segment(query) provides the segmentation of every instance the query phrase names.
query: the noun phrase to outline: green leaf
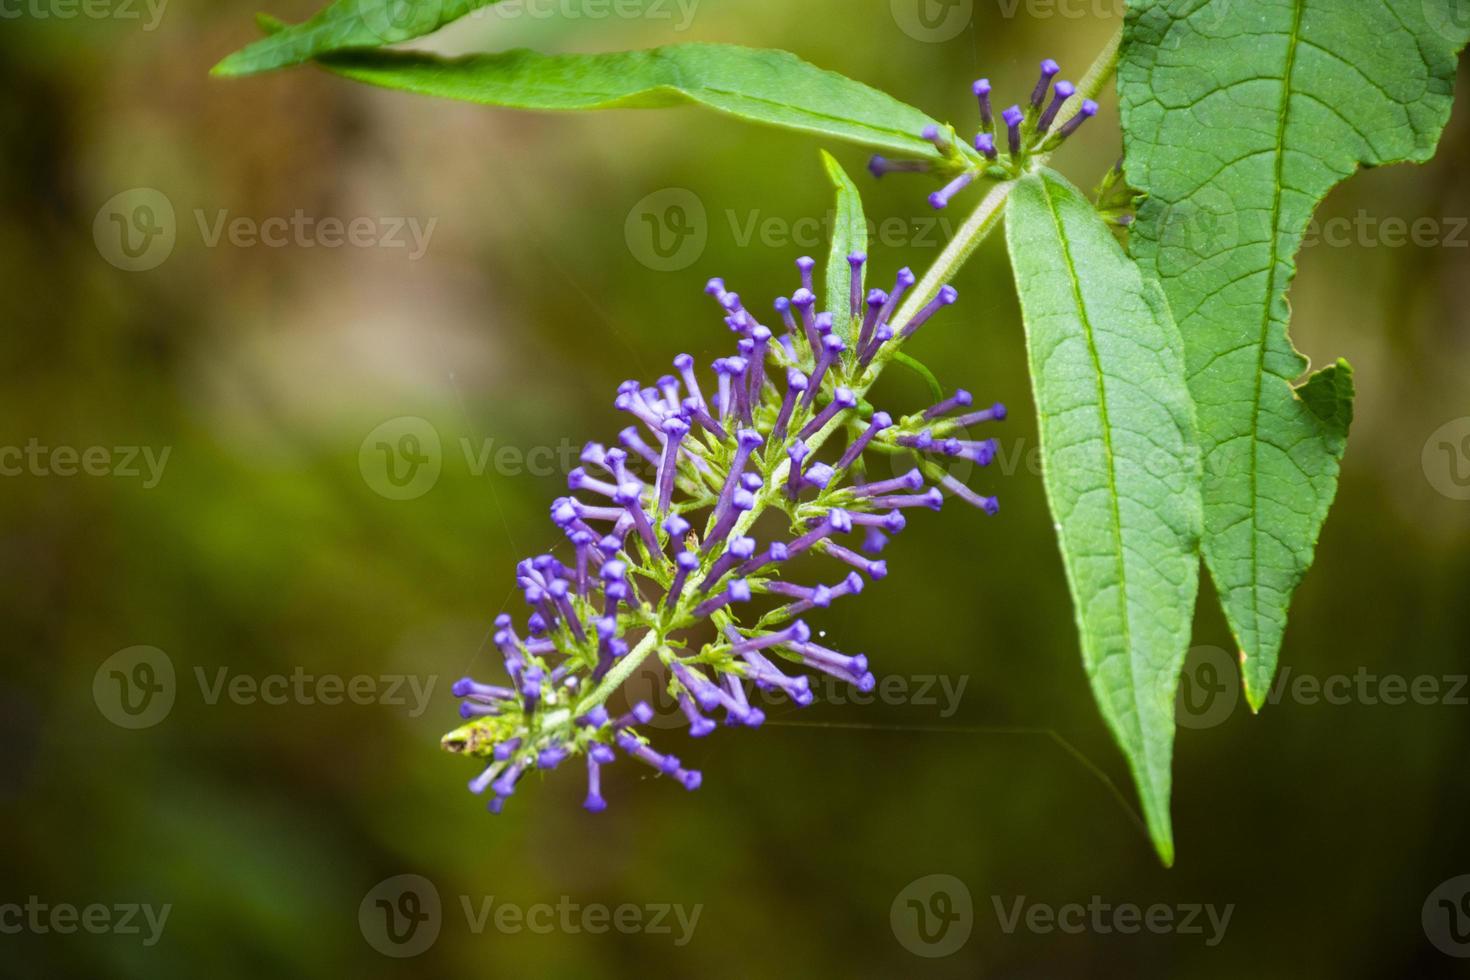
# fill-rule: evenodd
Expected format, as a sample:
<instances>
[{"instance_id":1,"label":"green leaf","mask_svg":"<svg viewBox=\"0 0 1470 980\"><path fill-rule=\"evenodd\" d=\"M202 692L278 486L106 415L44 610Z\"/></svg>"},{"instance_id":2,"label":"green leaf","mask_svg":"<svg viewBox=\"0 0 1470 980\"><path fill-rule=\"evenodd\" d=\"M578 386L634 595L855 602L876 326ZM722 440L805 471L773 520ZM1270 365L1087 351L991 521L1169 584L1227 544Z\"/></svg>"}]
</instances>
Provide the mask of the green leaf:
<instances>
[{"instance_id":1,"label":"green leaf","mask_svg":"<svg viewBox=\"0 0 1470 980\"><path fill-rule=\"evenodd\" d=\"M867 253L867 224L861 197L857 188L836 159L823 149L823 162L836 191L836 208L826 272L826 309L832 312L836 324L843 325L845 312L851 310L852 269L848 261L850 255ZM847 317L847 328L841 331L851 345L857 337L856 317ZM861 280L858 285L859 295L863 295ZM860 273L860 277L866 272L865 267Z\"/></svg>"},{"instance_id":2,"label":"green leaf","mask_svg":"<svg viewBox=\"0 0 1470 980\"><path fill-rule=\"evenodd\" d=\"M1184 336L1190 387L1197 404L1204 461L1205 555L1241 653L1247 698L1257 710L1264 704L1275 671L1291 596L1312 562L1319 533L1333 498L1352 414L1352 369L1340 361L1294 388L1309 364L1288 341L1288 289L1295 274L1295 256L1317 203L1360 166L1430 158L1449 115L1457 52L1470 32L1466 0L1131 0L1119 76L1129 184L1148 194L1132 231L1132 246L1144 273L1162 284Z\"/></svg>"},{"instance_id":3,"label":"green leaf","mask_svg":"<svg viewBox=\"0 0 1470 980\"><path fill-rule=\"evenodd\" d=\"M212 69L213 75L240 76L301 64L328 53L357 48L375 48L424 36L483 7L492 5L502 0L337 0L306 21L295 25L280 24L280 29L225 58Z\"/></svg>"},{"instance_id":4,"label":"green leaf","mask_svg":"<svg viewBox=\"0 0 1470 980\"><path fill-rule=\"evenodd\" d=\"M1146 281L1087 199L1057 174L1047 171L1022 178L1007 204L1007 238L1020 296L1040 425L1043 475L1075 609L1085 666L1102 713L1130 763L1153 842L1166 865L1174 856L1169 807L1176 688L1189 645L1199 575L1198 542L1202 519L1192 403L1185 382L1182 339L1159 289Z\"/></svg>"},{"instance_id":5,"label":"green leaf","mask_svg":"<svg viewBox=\"0 0 1470 980\"><path fill-rule=\"evenodd\" d=\"M721 44L692 43L635 51L579 55L545 55L524 49L448 60L420 54L379 51L347 52L319 59L325 68L347 78L387 88L495 106L550 111L664 107L699 104L752 122L822 135L910 156L938 159L937 151L919 135L926 125L938 125L925 114L873 88L808 63L787 52Z\"/></svg>"}]
</instances>

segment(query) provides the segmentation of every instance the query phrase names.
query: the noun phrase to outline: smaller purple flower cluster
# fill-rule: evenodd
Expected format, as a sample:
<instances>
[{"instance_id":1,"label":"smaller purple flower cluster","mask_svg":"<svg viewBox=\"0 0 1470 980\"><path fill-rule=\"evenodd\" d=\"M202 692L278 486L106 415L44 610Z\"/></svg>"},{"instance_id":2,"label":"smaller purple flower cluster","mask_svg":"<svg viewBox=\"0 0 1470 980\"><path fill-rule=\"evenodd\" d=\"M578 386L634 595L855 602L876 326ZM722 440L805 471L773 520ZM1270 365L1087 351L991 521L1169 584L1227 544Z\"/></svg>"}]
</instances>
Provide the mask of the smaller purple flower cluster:
<instances>
[{"instance_id":1,"label":"smaller purple flower cluster","mask_svg":"<svg viewBox=\"0 0 1470 980\"><path fill-rule=\"evenodd\" d=\"M1098 103L1088 98L1062 126L1052 130L1060 111L1078 92L1072 82L1056 79L1061 67L1051 58L1042 62L1040 77L1027 103L1009 106L996 117L991 100L992 85L989 79L979 79L971 88L979 103L982 128L969 148L956 142L953 130L932 125L924 129L920 136L934 145L941 158L938 162L926 160L893 160L874 155L868 167L875 178L897 172L937 173L949 179L943 188L931 194L928 202L936 209L946 208L952 199L978 178L1009 179L1023 174L1028 159L1035 154L1050 153L1098 111Z\"/></svg>"},{"instance_id":2,"label":"smaller purple flower cluster","mask_svg":"<svg viewBox=\"0 0 1470 980\"><path fill-rule=\"evenodd\" d=\"M619 387L615 405L637 422L620 433L618 448L590 442L567 480L573 494L554 501L550 517L570 545L564 559L546 553L519 563L515 577L530 611L523 637L508 614L497 617L493 639L504 660L509 684L487 684L466 678L453 685L466 724L444 738L447 749L489 759L469 789L492 794L488 807L496 813L530 771L554 769L576 754L587 759L587 809L604 809L600 769L622 753L693 790L703 778L674 756L656 751L637 730L655 717L646 702L614 717L604 704L639 663L655 654L667 669L669 702L683 715L693 738L713 732L718 712L726 726L758 727L766 717L746 689L779 694L800 707L814 701L809 678L782 669L781 662L832 676L867 691L877 683L863 654L847 655L817 643L802 616L857 593L889 573L881 553L911 509L939 509L950 494L994 515L998 502L972 490L938 464L945 459L987 465L995 457L995 441L965 438L965 427L1004 419L1003 405L975 410L966 390L899 420L860 399L874 364L958 297L948 285L903 323L895 322L896 311L917 280L907 268L899 272L892 290L863 290L866 256L853 254L851 295L830 298L839 310L818 313L811 258L797 260L802 286L773 305L785 332L778 336L717 279L707 285L737 340L737 354L712 361L712 385L687 353L674 359L675 371L646 387L630 380ZM831 558L845 571L835 584L795 583L804 556ZM915 456L920 466L888 479L869 478L870 457ZM766 509L786 516L790 536L756 530L755 521ZM835 433L848 438L840 452L823 448Z\"/></svg>"}]
</instances>

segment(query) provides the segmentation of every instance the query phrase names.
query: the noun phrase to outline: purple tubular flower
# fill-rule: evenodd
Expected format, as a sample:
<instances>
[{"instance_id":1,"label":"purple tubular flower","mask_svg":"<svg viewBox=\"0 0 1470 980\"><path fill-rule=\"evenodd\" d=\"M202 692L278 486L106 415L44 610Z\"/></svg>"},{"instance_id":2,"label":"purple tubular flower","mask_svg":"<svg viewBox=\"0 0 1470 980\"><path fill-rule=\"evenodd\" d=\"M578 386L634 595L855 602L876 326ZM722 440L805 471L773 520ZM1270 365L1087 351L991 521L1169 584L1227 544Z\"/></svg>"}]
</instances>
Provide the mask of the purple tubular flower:
<instances>
[{"instance_id":1,"label":"purple tubular flower","mask_svg":"<svg viewBox=\"0 0 1470 980\"><path fill-rule=\"evenodd\" d=\"M748 403L753 407L762 397L766 379L765 362L772 335L770 330L761 324L752 329L751 339L753 348L749 358L751 367L748 373L748 386L747 395Z\"/></svg>"},{"instance_id":2,"label":"purple tubular flower","mask_svg":"<svg viewBox=\"0 0 1470 980\"><path fill-rule=\"evenodd\" d=\"M987 131L976 136L974 143L975 148L990 161L994 162L998 157L998 152L994 136Z\"/></svg>"},{"instance_id":3,"label":"purple tubular flower","mask_svg":"<svg viewBox=\"0 0 1470 980\"><path fill-rule=\"evenodd\" d=\"M893 314L897 309L905 293L917 282L917 278L910 268L904 267L898 272L894 289L889 295L885 304L878 316L877 323L879 327L889 322Z\"/></svg>"},{"instance_id":4,"label":"purple tubular flower","mask_svg":"<svg viewBox=\"0 0 1470 980\"><path fill-rule=\"evenodd\" d=\"M893 496L870 498L871 506L881 509L898 509L924 507L937 511L942 508L943 500L943 493L936 488L931 488L925 493L921 494Z\"/></svg>"},{"instance_id":5,"label":"purple tubular flower","mask_svg":"<svg viewBox=\"0 0 1470 980\"><path fill-rule=\"evenodd\" d=\"M816 298L811 289L804 287L794 293L791 302L793 307L800 313L805 337L814 357L820 346L820 335L817 329L815 310Z\"/></svg>"},{"instance_id":6,"label":"purple tubular flower","mask_svg":"<svg viewBox=\"0 0 1470 980\"><path fill-rule=\"evenodd\" d=\"M455 682L452 688L453 695L458 698L471 698L490 701L504 701L513 700L516 696L516 692L508 687L480 684L467 677Z\"/></svg>"},{"instance_id":7,"label":"purple tubular flower","mask_svg":"<svg viewBox=\"0 0 1470 980\"><path fill-rule=\"evenodd\" d=\"M614 730L620 730L651 722L654 716L652 708L645 702L637 702L628 712L612 723Z\"/></svg>"},{"instance_id":8,"label":"purple tubular flower","mask_svg":"<svg viewBox=\"0 0 1470 980\"><path fill-rule=\"evenodd\" d=\"M850 492L857 496L864 497L884 496L905 491L916 491L922 489L924 485L923 474L916 468L902 476L887 480L874 482L853 487Z\"/></svg>"},{"instance_id":9,"label":"purple tubular flower","mask_svg":"<svg viewBox=\"0 0 1470 980\"><path fill-rule=\"evenodd\" d=\"M799 329L793 314L791 300L786 297L778 297L773 304L776 311L781 315L786 326L789 332L794 333Z\"/></svg>"},{"instance_id":10,"label":"purple tubular flower","mask_svg":"<svg viewBox=\"0 0 1470 980\"><path fill-rule=\"evenodd\" d=\"M705 404L703 395L694 369L695 361L691 355L684 353L675 357L673 364L679 372L690 397L701 406Z\"/></svg>"},{"instance_id":11,"label":"purple tubular flower","mask_svg":"<svg viewBox=\"0 0 1470 980\"><path fill-rule=\"evenodd\" d=\"M849 445L835 467L839 471L844 471L851 467L877 434L892 426L892 420L887 412L878 411L874 413L870 420L869 427Z\"/></svg>"},{"instance_id":12,"label":"purple tubular flower","mask_svg":"<svg viewBox=\"0 0 1470 980\"><path fill-rule=\"evenodd\" d=\"M939 293L908 322L901 330L899 334L900 340L906 340L925 324L932 315L944 306L952 305L958 298L958 291L952 285L945 285L940 289Z\"/></svg>"},{"instance_id":13,"label":"purple tubular flower","mask_svg":"<svg viewBox=\"0 0 1470 980\"><path fill-rule=\"evenodd\" d=\"M1055 86L1053 99L1042 114L1037 124L1037 133L1042 136L1049 130L1063 104L1075 94L1075 87L1070 81L1058 81Z\"/></svg>"},{"instance_id":14,"label":"purple tubular flower","mask_svg":"<svg viewBox=\"0 0 1470 980\"><path fill-rule=\"evenodd\" d=\"M1033 91L1031 98L1031 106L1035 109L1040 109L1052 80L1060 71L1060 67L1057 62L1051 59L1046 59L1041 63L1039 80Z\"/></svg>"},{"instance_id":15,"label":"purple tubular flower","mask_svg":"<svg viewBox=\"0 0 1470 980\"><path fill-rule=\"evenodd\" d=\"M870 341L878 321L880 312L887 304L888 294L880 289L874 289L867 294L867 311L860 329L856 350L860 352Z\"/></svg>"},{"instance_id":16,"label":"purple tubular flower","mask_svg":"<svg viewBox=\"0 0 1470 980\"><path fill-rule=\"evenodd\" d=\"M1002 116L1007 126L1010 153L1013 158L1019 158L1022 146L1020 128L1024 118L1024 113L1019 106L1012 106L1003 112Z\"/></svg>"},{"instance_id":17,"label":"purple tubular flower","mask_svg":"<svg viewBox=\"0 0 1470 980\"><path fill-rule=\"evenodd\" d=\"M799 656L804 664L838 679L848 681L864 692L871 691L876 684L876 679L868 670L868 659L862 654L847 656L816 644L804 642L789 645L791 649Z\"/></svg>"},{"instance_id":18,"label":"purple tubular flower","mask_svg":"<svg viewBox=\"0 0 1470 980\"><path fill-rule=\"evenodd\" d=\"M626 483L620 487L615 502L623 506L633 519L634 525L647 548L651 552L657 552L659 548L651 523L641 504L641 489L638 484Z\"/></svg>"},{"instance_id":19,"label":"purple tubular flower","mask_svg":"<svg viewBox=\"0 0 1470 980\"><path fill-rule=\"evenodd\" d=\"M947 490L966 502L992 516L999 512L999 500L994 497L987 497L977 494L951 475L946 474L940 479L940 484Z\"/></svg>"},{"instance_id":20,"label":"purple tubular flower","mask_svg":"<svg viewBox=\"0 0 1470 980\"><path fill-rule=\"evenodd\" d=\"M722 441L728 436L722 424L710 416L705 405L701 403L691 396L685 399L682 406L687 417L718 439Z\"/></svg>"},{"instance_id":21,"label":"purple tubular flower","mask_svg":"<svg viewBox=\"0 0 1470 980\"><path fill-rule=\"evenodd\" d=\"M836 558L867 574L875 580L886 577L887 571L886 562L867 558L826 538L821 545L826 554Z\"/></svg>"},{"instance_id":22,"label":"purple tubular flower","mask_svg":"<svg viewBox=\"0 0 1470 980\"><path fill-rule=\"evenodd\" d=\"M789 556L789 550L786 544L779 542L773 542L765 552L753 558L740 567L738 573L743 576L748 576L767 565L785 561Z\"/></svg>"},{"instance_id":23,"label":"purple tubular flower","mask_svg":"<svg viewBox=\"0 0 1470 980\"><path fill-rule=\"evenodd\" d=\"M857 406L857 398L850 389L838 386L834 391L833 397L824 408L808 421L796 437L800 440L808 440L823 428L839 413Z\"/></svg>"},{"instance_id":24,"label":"purple tubular flower","mask_svg":"<svg viewBox=\"0 0 1470 980\"><path fill-rule=\"evenodd\" d=\"M707 736L715 730L716 726L714 722L701 714L698 708L687 694L681 693L678 698L679 707L689 721L690 725L689 735L696 738Z\"/></svg>"},{"instance_id":25,"label":"purple tubular flower","mask_svg":"<svg viewBox=\"0 0 1470 980\"><path fill-rule=\"evenodd\" d=\"M570 755L569 751L564 747L558 744L552 744L538 753L536 763L539 769L554 769Z\"/></svg>"},{"instance_id":26,"label":"purple tubular flower","mask_svg":"<svg viewBox=\"0 0 1470 980\"><path fill-rule=\"evenodd\" d=\"M732 496L732 506L719 521L715 522L703 542L702 553L707 554L724 541L741 514L754 509L756 504L754 494L742 488L736 490Z\"/></svg>"},{"instance_id":27,"label":"purple tubular flower","mask_svg":"<svg viewBox=\"0 0 1470 980\"><path fill-rule=\"evenodd\" d=\"M888 572L880 554L911 508L939 508L948 494L992 510L995 505L947 476L926 490L921 472L863 484L865 453L894 446L985 462L996 452L994 440L970 440L960 425L1005 417L999 406L955 418L972 403L964 390L906 419L897 437L880 448L874 440L894 425L894 416L875 409L861 426L849 415L868 393L876 374L859 374L861 388L843 386L891 343L909 335L955 296L949 289L926 305L899 334L892 320L917 277L901 269L892 292L863 289L868 260L857 253L847 257L852 278L832 311L817 312L811 259L797 264L803 281L793 300L775 304L791 333L777 342L721 279L708 283L740 353L716 359L706 380L687 353L674 358L674 371L646 387L633 380L618 386L617 407L635 417L614 448L588 442L568 480L571 491L551 504L551 521L571 543L569 549L535 555L516 565L514 580L530 608L521 635L507 613L496 616L493 637L510 681L497 684L463 678L452 687L463 722L444 744L481 760L468 784L497 813L532 769L555 770L580 751L587 755L587 810L605 810L600 768L626 753L691 789L703 779L639 734L655 717L646 703L615 719L605 706L623 677L655 655L669 666L674 699L694 737L707 737L718 724L759 727L765 716L747 697L747 686L784 693L798 705L813 702L811 677L826 674L867 689L875 682L863 656L849 657L814 643L803 615L821 612ZM793 531L758 546L751 533L768 510L790 514ZM818 574L813 585L795 583L790 559L801 556L839 566L841 575ZM835 465L826 462L826 442L841 427L855 432ZM758 590L765 600L752 614L747 607ZM717 627L714 639L696 647L710 625ZM786 386L767 372L785 370Z\"/></svg>"},{"instance_id":28,"label":"purple tubular flower","mask_svg":"<svg viewBox=\"0 0 1470 980\"><path fill-rule=\"evenodd\" d=\"M810 689L810 680L804 676L793 677L783 673L768 659L759 652L747 649L741 656L746 662L749 674L758 687L765 689L781 689L799 706L810 705L814 699Z\"/></svg>"},{"instance_id":29,"label":"purple tubular flower","mask_svg":"<svg viewBox=\"0 0 1470 980\"><path fill-rule=\"evenodd\" d=\"M810 638L810 630L803 621L798 620L782 630L757 637L744 638L732 627L726 631L733 642L732 653L738 656L743 656L748 652L796 642L804 642Z\"/></svg>"},{"instance_id":30,"label":"purple tubular flower","mask_svg":"<svg viewBox=\"0 0 1470 980\"><path fill-rule=\"evenodd\" d=\"M887 324L883 324L878 327L872 342L859 358L859 367L865 369L886 343L894 337L895 333L891 326Z\"/></svg>"},{"instance_id":31,"label":"purple tubular flower","mask_svg":"<svg viewBox=\"0 0 1470 980\"><path fill-rule=\"evenodd\" d=\"M667 513L671 505L680 446L689 431L689 425L680 418L670 418L665 420L662 427L666 437L665 446L658 473L658 494L657 515L662 516Z\"/></svg>"},{"instance_id":32,"label":"purple tubular flower","mask_svg":"<svg viewBox=\"0 0 1470 980\"><path fill-rule=\"evenodd\" d=\"M787 479L787 493L792 499L796 499L804 483L801 471L803 462L809 453L807 445L802 440L798 439L787 448L787 454L790 462Z\"/></svg>"},{"instance_id":33,"label":"purple tubular flower","mask_svg":"<svg viewBox=\"0 0 1470 980\"><path fill-rule=\"evenodd\" d=\"M736 602L745 602L751 599L751 589L744 579L733 579L723 592L707 600L694 608L693 615L697 618L707 618L716 610Z\"/></svg>"},{"instance_id":34,"label":"purple tubular flower","mask_svg":"<svg viewBox=\"0 0 1470 980\"><path fill-rule=\"evenodd\" d=\"M739 490L744 469L752 453L763 442L763 438L757 430L743 429L737 433L736 449L729 469L729 473L715 507L712 520L715 525L721 524L733 505L734 495Z\"/></svg>"},{"instance_id":35,"label":"purple tubular flower","mask_svg":"<svg viewBox=\"0 0 1470 980\"><path fill-rule=\"evenodd\" d=\"M661 754L655 751L629 732L621 731L615 735L616 743L626 754L663 772L671 775L681 768L680 760L671 754Z\"/></svg>"},{"instance_id":36,"label":"purple tubular flower","mask_svg":"<svg viewBox=\"0 0 1470 980\"><path fill-rule=\"evenodd\" d=\"M982 124L987 130L993 126L992 107L990 97L992 87L989 79L982 78L973 83L972 90L978 100Z\"/></svg>"},{"instance_id":37,"label":"purple tubular flower","mask_svg":"<svg viewBox=\"0 0 1470 980\"><path fill-rule=\"evenodd\" d=\"M834 507L816 527L792 541L787 547L786 552L788 557L796 556L817 542L822 540L834 533L848 533L852 526L851 518L847 511Z\"/></svg>"},{"instance_id":38,"label":"purple tubular flower","mask_svg":"<svg viewBox=\"0 0 1470 980\"><path fill-rule=\"evenodd\" d=\"M796 259L796 265L800 274L803 288L809 293L813 293L814 289L813 274L816 264L816 260L808 255Z\"/></svg>"},{"instance_id":39,"label":"purple tubular flower","mask_svg":"<svg viewBox=\"0 0 1470 980\"><path fill-rule=\"evenodd\" d=\"M924 173L932 169L930 162L915 160L902 160L896 161L875 155L870 160L868 167L870 173L876 178L880 179L888 173L904 172L909 173Z\"/></svg>"},{"instance_id":40,"label":"purple tubular flower","mask_svg":"<svg viewBox=\"0 0 1470 980\"><path fill-rule=\"evenodd\" d=\"M1095 101L1089 99L1084 101L1078 113L1066 122L1058 131L1056 135L1057 140L1064 140L1074 132L1088 119L1096 115L1099 107Z\"/></svg>"},{"instance_id":41,"label":"purple tubular flower","mask_svg":"<svg viewBox=\"0 0 1470 980\"><path fill-rule=\"evenodd\" d=\"M931 124L922 130L921 137L935 146L941 155L948 156L953 149L947 133L937 126Z\"/></svg>"},{"instance_id":42,"label":"purple tubular flower","mask_svg":"<svg viewBox=\"0 0 1470 980\"><path fill-rule=\"evenodd\" d=\"M771 439L773 444L784 441L789 423L799 396L808 390L809 386L808 378L799 370L793 367L787 370L787 388L775 422L772 428Z\"/></svg>"},{"instance_id":43,"label":"purple tubular flower","mask_svg":"<svg viewBox=\"0 0 1470 980\"><path fill-rule=\"evenodd\" d=\"M934 209L939 210L946 208L954 196L961 192L972 183L976 175L976 171L966 171L955 178L942 189L931 194L928 199L930 204Z\"/></svg>"},{"instance_id":44,"label":"purple tubular flower","mask_svg":"<svg viewBox=\"0 0 1470 980\"><path fill-rule=\"evenodd\" d=\"M699 586L697 591L702 594L707 592L722 579L724 575L737 565L751 559L756 549L756 541L751 537L738 537L731 541L727 548L711 567L709 572Z\"/></svg>"},{"instance_id":45,"label":"purple tubular flower","mask_svg":"<svg viewBox=\"0 0 1470 980\"><path fill-rule=\"evenodd\" d=\"M628 449L636 453L644 459L652 466L656 467L659 462L658 456L642 439L636 428L630 426L620 431L619 440Z\"/></svg>"},{"instance_id":46,"label":"purple tubular flower","mask_svg":"<svg viewBox=\"0 0 1470 980\"><path fill-rule=\"evenodd\" d=\"M665 605L669 609L673 609L682 593L686 581L690 573L699 568L699 558L694 552L684 551L679 554L676 559L676 572L670 587Z\"/></svg>"},{"instance_id":47,"label":"purple tubular flower","mask_svg":"<svg viewBox=\"0 0 1470 980\"><path fill-rule=\"evenodd\" d=\"M973 401L972 395L964 389L959 389L953 396L925 410L923 416L927 421L949 413L958 408L969 407Z\"/></svg>"},{"instance_id":48,"label":"purple tubular flower","mask_svg":"<svg viewBox=\"0 0 1470 980\"><path fill-rule=\"evenodd\" d=\"M966 426L993 421L1003 421L1007 415L1007 410L1004 404L997 403L990 408L961 416L953 420L958 426Z\"/></svg>"},{"instance_id":49,"label":"purple tubular flower","mask_svg":"<svg viewBox=\"0 0 1470 980\"><path fill-rule=\"evenodd\" d=\"M589 750L587 763L588 773L588 792L583 805L585 809L591 812L600 812L606 809L607 805L606 801L601 794L600 779L600 771L602 763Z\"/></svg>"},{"instance_id":50,"label":"purple tubular flower","mask_svg":"<svg viewBox=\"0 0 1470 980\"><path fill-rule=\"evenodd\" d=\"M827 334L822 338L821 349L800 408L804 411L809 409L821 387L826 372L832 363L837 360L846 349L846 343L836 334Z\"/></svg>"}]
</instances>

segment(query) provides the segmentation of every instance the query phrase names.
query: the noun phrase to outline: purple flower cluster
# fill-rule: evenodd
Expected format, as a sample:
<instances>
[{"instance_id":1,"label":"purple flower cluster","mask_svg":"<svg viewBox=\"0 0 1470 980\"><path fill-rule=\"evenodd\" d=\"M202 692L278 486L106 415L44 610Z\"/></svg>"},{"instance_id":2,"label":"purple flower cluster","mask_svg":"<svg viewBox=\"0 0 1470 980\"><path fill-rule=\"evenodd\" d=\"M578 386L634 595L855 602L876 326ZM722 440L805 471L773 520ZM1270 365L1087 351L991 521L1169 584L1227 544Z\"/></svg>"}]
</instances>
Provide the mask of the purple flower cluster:
<instances>
[{"instance_id":1,"label":"purple flower cluster","mask_svg":"<svg viewBox=\"0 0 1470 980\"><path fill-rule=\"evenodd\" d=\"M779 693L799 706L814 700L806 668L870 691L875 682L865 656L844 654L816 642L802 616L862 591L889 571L879 555L913 508L938 510L949 493L993 515L997 501L974 492L939 465L948 458L985 466L995 457L995 442L965 438L965 427L1005 418L1003 405L974 409L965 390L898 421L861 398L887 356L958 296L949 285L901 324L894 317L916 277L900 270L892 290L863 290L865 255L852 255L850 296L829 297L839 310L818 312L811 258L798 259L801 287L775 302L778 336L716 278L707 287L737 339L735 355L717 359L703 378L689 354L674 358L675 372L646 387L630 380L619 387L615 405L635 419L613 447L590 442L567 480L574 495L555 500L550 516L568 542L561 556L546 553L519 563L516 579L530 611L523 636L507 614L495 622L494 642L505 661L507 685L461 679L453 688L466 724L445 737L446 748L489 760L470 786L497 813L526 774L585 757L588 810L604 809L600 769L622 754L695 789L702 775L652 747L638 729L655 717L646 702L615 718L605 703L639 664L656 653L667 670L669 695L696 738L724 725L757 727L766 717L751 693ZM803 584L808 556L829 558L842 570L835 582ZM908 457L918 465L890 478L872 478L869 463ZM841 432L847 440L839 452L829 438ZM756 531L762 516L773 529Z\"/></svg>"},{"instance_id":2,"label":"purple flower cluster","mask_svg":"<svg viewBox=\"0 0 1470 980\"><path fill-rule=\"evenodd\" d=\"M1030 155L1051 152L1099 110L1096 101L1084 99L1077 113L1054 131L1053 126L1064 105L1076 95L1076 85L1064 80L1053 81L1060 72L1058 63L1049 59L1042 62L1040 77L1026 105L1014 104L995 116L991 100L992 87L989 79L980 79L971 86L980 108L981 129L973 141L973 151L955 141L953 130L930 125L920 135L940 152L941 161L913 160L892 160L876 155L870 160L869 171L877 178L893 172L934 172L948 178L946 185L928 197L934 209L945 209L953 198L981 176L1004 180L1021 174Z\"/></svg>"}]
</instances>

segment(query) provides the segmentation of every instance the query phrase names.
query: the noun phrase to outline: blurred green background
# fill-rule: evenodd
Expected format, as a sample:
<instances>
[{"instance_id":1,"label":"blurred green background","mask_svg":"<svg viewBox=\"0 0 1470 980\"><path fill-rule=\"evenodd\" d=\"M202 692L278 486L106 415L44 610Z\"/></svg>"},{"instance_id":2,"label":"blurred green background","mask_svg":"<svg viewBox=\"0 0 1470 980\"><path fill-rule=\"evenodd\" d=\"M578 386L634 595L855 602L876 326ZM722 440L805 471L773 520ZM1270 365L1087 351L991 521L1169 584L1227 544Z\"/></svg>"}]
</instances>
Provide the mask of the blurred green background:
<instances>
[{"instance_id":1,"label":"blurred green background","mask_svg":"<svg viewBox=\"0 0 1470 980\"><path fill-rule=\"evenodd\" d=\"M207 77L214 61L252 38L253 3L170 3L62 20L57 0L33 0L0 23L0 285L4 317L0 428L4 447L148 447L161 471L65 476L65 455L2 479L0 903L170 905L162 935L0 933L0 974L19 977L498 976L1451 976L1464 964L1433 944L1420 915L1436 887L1470 870L1466 776L1470 707L1445 696L1470 669L1470 460L1438 446L1470 435L1469 122L1461 105L1432 165L1365 173L1333 194L1321 215L1365 227L1306 249L1292 294L1295 342L1319 364L1344 355L1358 368L1358 411L1338 502L1297 602L1282 661L1295 677L1438 678L1438 703L1392 705L1357 694L1336 705L1288 694L1256 719L1225 690L1207 713L1187 708L1175 763L1178 867L1161 870L1138 824L1126 772L1091 700L1037 472L1034 423L1010 267L994 240L959 279L963 302L912 347L946 382L1012 405L999 464L969 481L1004 501L997 519L956 505L913 522L886 555L895 574L822 623L835 647L864 652L910 696L774 713L763 730L663 740L706 778L692 796L621 765L608 771L609 811L584 814L581 776L568 772L524 788L497 818L463 788L476 767L436 748L457 717L448 684L467 671L496 676L485 630L511 598L513 563L556 540L545 511L565 479L546 451L616 435L613 389L626 377L657 378L677 352L719 355L730 339L701 286L720 274L754 306L792 289L794 257L824 249L808 222L831 207L815 141L691 110L570 116L519 115L365 89L310 69L230 82ZM789 49L970 129L969 81L983 72L1019 96L1048 54L1076 78L1116 25L1117 2L933 4L928 28L911 0L648 0L629 17L596 0L534 0L461 23L432 40L434 49L600 50L707 39ZM1005 930L1001 918L1023 903L1234 907L1221 942L1209 935ZM476 930L461 902L530 905L701 907L690 942L667 933ZM861 151L834 146L887 231L871 250L880 277L930 261L944 241L917 180L867 178ZM220 215L258 222L299 212L315 220L417 221L427 249L210 243ZM413 959L384 956L373 944L374 888L400 874L422 875L442 901L438 937ZM409 677L429 699L373 681L368 704L267 703L211 693L217 678L293 675ZM146 728L119 726L106 660L140 645L160 650L175 674L173 707ZM402 417L423 419L439 442L437 480L414 500L389 499L369 434ZM938 873L973 911L967 940L940 959L900 925L912 883ZM154 190L173 211L174 249L155 268L129 272L106 206ZM1119 156L1115 98L1056 161L1089 188ZM1190 676L1198 693L1229 634L1205 589ZM671 263L652 251L647 223L682 202L697 239ZM1391 247L1392 223L1434 218L1432 239ZM923 387L894 376L887 401L918 406ZM271 13L303 20L312 0L283 0Z\"/></svg>"}]
</instances>

